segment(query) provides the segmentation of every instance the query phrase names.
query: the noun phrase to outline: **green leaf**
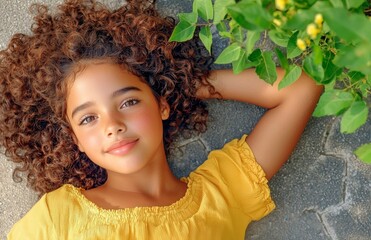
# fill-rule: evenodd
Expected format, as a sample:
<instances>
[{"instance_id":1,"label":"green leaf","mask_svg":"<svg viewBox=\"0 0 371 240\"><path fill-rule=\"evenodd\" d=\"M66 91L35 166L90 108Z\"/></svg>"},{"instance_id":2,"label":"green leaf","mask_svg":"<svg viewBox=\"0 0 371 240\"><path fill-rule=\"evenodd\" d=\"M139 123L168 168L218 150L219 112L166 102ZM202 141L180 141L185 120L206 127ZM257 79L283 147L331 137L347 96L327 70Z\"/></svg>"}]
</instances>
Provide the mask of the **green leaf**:
<instances>
[{"instance_id":1,"label":"green leaf","mask_svg":"<svg viewBox=\"0 0 371 240\"><path fill-rule=\"evenodd\" d=\"M303 64L303 70L312 78L317 82L320 83L323 81L324 75L324 70L322 66L323 65L317 64L314 61L313 55L312 55L305 57Z\"/></svg>"},{"instance_id":2,"label":"green leaf","mask_svg":"<svg viewBox=\"0 0 371 240\"><path fill-rule=\"evenodd\" d=\"M342 133L351 133L358 129L361 126L366 122L368 115L368 109L366 103L363 101L355 101L345 113L343 114L341 122L340 129Z\"/></svg>"},{"instance_id":3,"label":"green leaf","mask_svg":"<svg viewBox=\"0 0 371 240\"><path fill-rule=\"evenodd\" d=\"M228 32L219 32L219 35L223 38L227 38L231 39L232 37L232 35Z\"/></svg>"},{"instance_id":4,"label":"green leaf","mask_svg":"<svg viewBox=\"0 0 371 240\"><path fill-rule=\"evenodd\" d=\"M277 45L283 47L287 47L287 46L289 39L289 35L279 32L276 30L270 30L268 33L269 38Z\"/></svg>"},{"instance_id":5,"label":"green leaf","mask_svg":"<svg viewBox=\"0 0 371 240\"><path fill-rule=\"evenodd\" d=\"M287 70L284 77L279 84L278 87L279 90L283 88L292 84L293 83L301 76L302 70L299 66L295 65L290 65L288 71Z\"/></svg>"},{"instance_id":6,"label":"green leaf","mask_svg":"<svg viewBox=\"0 0 371 240\"><path fill-rule=\"evenodd\" d=\"M219 32L224 32L228 31L227 27L224 21L222 22L218 22L220 23L216 24L216 27Z\"/></svg>"},{"instance_id":7,"label":"green leaf","mask_svg":"<svg viewBox=\"0 0 371 240\"><path fill-rule=\"evenodd\" d=\"M248 31L247 36L246 46L246 50L248 55L252 52L254 48L256 43L260 38L261 31Z\"/></svg>"},{"instance_id":8,"label":"green leaf","mask_svg":"<svg viewBox=\"0 0 371 240\"><path fill-rule=\"evenodd\" d=\"M258 30L262 31L271 27L272 17L269 12L256 2L251 1L242 1L236 4L228 6L227 9L232 18L244 28L250 30Z\"/></svg>"},{"instance_id":9,"label":"green leaf","mask_svg":"<svg viewBox=\"0 0 371 240\"><path fill-rule=\"evenodd\" d=\"M192 24L192 25L197 23L198 18L198 14L194 12L190 12L192 13L179 13L178 16L180 21L184 21L189 23Z\"/></svg>"},{"instance_id":10,"label":"green leaf","mask_svg":"<svg viewBox=\"0 0 371 240\"><path fill-rule=\"evenodd\" d=\"M354 13L349 13L346 9L342 8L333 8L329 9L326 9L321 12L324 16L324 20L329 26L331 30L335 32L338 36L351 43L357 43L363 41L370 43L371 41L371 23L365 15Z\"/></svg>"},{"instance_id":11,"label":"green leaf","mask_svg":"<svg viewBox=\"0 0 371 240\"><path fill-rule=\"evenodd\" d=\"M232 41L241 42L243 42L243 31L242 27L238 26L237 26L233 28L231 32L232 37Z\"/></svg>"},{"instance_id":12,"label":"green leaf","mask_svg":"<svg viewBox=\"0 0 371 240\"><path fill-rule=\"evenodd\" d=\"M322 81L319 83L324 84L328 84L336 79L336 77L340 75L342 73L343 69L338 67L332 63L332 59L334 58L334 54L332 52L328 51L324 53L324 58L322 64L322 66L324 70L324 77Z\"/></svg>"},{"instance_id":13,"label":"green leaf","mask_svg":"<svg viewBox=\"0 0 371 240\"><path fill-rule=\"evenodd\" d=\"M355 8L355 9L360 7L364 2L367 2L364 0L345 0L346 5L348 9Z\"/></svg>"},{"instance_id":14,"label":"green leaf","mask_svg":"<svg viewBox=\"0 0 371 240\"><path fill-rule=\"evenodd\" d=\"M343 0L330 0L331 3L333 7L338 8L344 7L344 5L342 1Z\"/></svg>"},{"instance_id":15,"label":"green leaf","mask_svg":"<svg viewBox=\"0 0 371 240\"><path fill-rule=\"evenodd\" d=\"M318 45L314 45L313 48L313 60L314 64L322 64L323 56L322 50L321 49Z\"/></svg>"},{"instance_id":16,"label":"green leaf","mask_svg":"<svg viewBox=\"0 0 371 240\"><path fill-rule=\"evenodd\" d=\"M354 98L353 97L351 93L338 90L328 90L323 93L321 97L313 114L313 116L319 117L323 116L334 115L338 115L344 110L348 108L352 103Z\"/></svg>"},{"instance_id":17,"label":"green leaf","mask_svg":"<svg viewBox=\"0 0 371 240\"><path fill-rule=\"evenodd\" d=\"M300 55L302 51L298 48L296 43L297 41L297 37L299 33L297 30L289 39L287 46L287 57L291 59L292 58L296 57Z\"/></svg>"},{"instance_id":18,"label":"green leaf","mask_svg":"<svg viewBox=\"0 0 371 240\"><path fill-rule=\"evenodd\" d=\"M238 59L236 61L232 62L232 66L234 74L238 74L244 70L245 69L244 67L244 63L245 63L247 59L246 57L246 53L245 51L241 51L240 55Z\"/></svg>"},{"instance_id":19,"label":"green leaf","mask_svg":"<svg viewBox=\"0 0 371 240\"><path fill-rule=\"evenodd\" d=\"M370 85L363 83L361 83L358 88L359 88L360 92L361 93L363 97L367 98L369 94L371 89Z\"/></svg>"},{"instance_id":20,"label":"green leaf","mask_svg":"<svg viewBox=\"0 0 371 240\"><path fill-rule=\"evenodd\" d=\"M296 7L301 8L308 8L312 6L317 0L294 0Z\"/></svg>"},{"instance_id":21,"label":"green leaf","mask_svg":"<svg viewBox=\"0 0 371 240\"><path fill-rule=\"evenodd\" d=\"M226 38L231 38L231 34L229 33L225 22L223 21L221 22L219 22L216 26L218 32L221 37Z\"/></svg>"},{"instance_id":22,"label":"green leaf","mask_svg":"<svg viewBox=\"0 0 371 240\"><path fill-rule=\"evenodd\" d=\"M353 71L359 71L365 74L371 74L371 69L370 65L371 61L371 43L369 44L363 44L361 43L354 46L345 46L338 49L338 52L333 61L333 63L340 67L345 67Z\"/></svg>"},{"instance_id":23,"label":"green leaf","mask_svg":"<svg viewBox=\"0 0 371 240\"><path fill-rule=\"evenodd\" d=\"M196 26L186 21L180 21L176 26L174 29L169 41L173 41L182 42L189 40L193 37L196 27Z\"/></svg>"},{"instance_id":24,"label":"green leaf","mask_svg":"<svg viewBox=\"0 0 371 240\"><path fill-rule=\"evenodd\" d=\"M232 62L232 65L234 74L238 74L244 70L249 68L251 67L255 67L257 64L248 60L246 51L241 51L240 57L236 61Z\"/></svg>"},{"instance_id":25,"label":"green leaf","mask_svg":"<svg viewBox=\"0 0 371 240\"><path fill-rule=\"evenodd\" d=\"M262 53L262 60L256 68L256 72L260 78L261 79L268 83L272 85L276 81L277 77L276 67L274 62L272 59L272 53L271 51L267 51Z\"/></svg>"},{"instance_id":26,"label":"green leaf","mask_svg":"<svg viewBox=\"0 0 371 240\"><path fill-rule=\"evenodd\" d=\"M371 143L369 143L361 146L357 149L356 149L355 153L358 158L365 163L370 164L371 164Z\"/></svg>"},{"instance_id":27,"label":"green leaf","mask_svg":"<svg viewBox=\"0 0 371 240\"><path fill-rule=\"evenodd\" d=\"M231 19L228 23L230 31L232 31L234 28L239 27L241 26L233 19Z\"/></svg>"},{"instance_id":28,"label":"green leaf","mask_svg":"<svg viewBox=\"0 0 371 240\"><path fill-rule=\"evenodd\" d=\"M215 62L217 64L227 64L237 60L240 55L240 53L242 49L237 43L233 43L224 49L218 57Z\"/></svg>"},{"instance_id":29,"label":"green leaf","mask_svg":"<svg viewBox=\"0 0 371 240\"><path fill-rule=\"evenodd\" d=\"M327 8L331 8L333 7L331 3L328 1L330 0L320 1L317 0L310 9L311 10L312 10L318 13L319 11L320 13L320 10Z\"/></svg>"},{"instance_id":30,"label":"green leaf","mask_svg":"<svg viewBox=\"0 0 371 240\"><path fill-rule=\"evenodd\" d=\"M285 25L282 27L293 31L297 30L304 31L306 28L308 24L312 23L317 12L312 10L298 10L296 14L291 18L289 18Z\"/></svg>"},{"instance_id":31,"label":"green leaf","mask_svg":"<svg viewBox=\"0 0 371 240\"><path fill-rule=\"evenodd\" d=\"M287 71L289 70L289 64L287 58L282 52L279 48L275 48L275 51L279 61L281 67Z\"/></svg>"},{"instance_id":32,"label":"green leaf","mask_svg":"<svg viewBox=\"0 0 371 240\"><path fill-rule=\"evenodd\" d=\"M352 72L348 72L348 77L350 78L350 82L352 85L355 84L359 87L356 88L358 88L362 97L367 98L369 94L371 91L371 85L368 81L367 83L367 76L360 72L354 71L350 71Z\"/></svg>"},{"instance_id":33,"label":"green leaf","mask_svg":"<svg viewBox=\"0 0 371 240\"><path fill-rule=\"evenodd\" d=\"M261 54L262 56L261 50L257 48L258 49L256 49L248 56L248 60L254 62L260 62L261 58L262 60Z\"/></svg>"},{"instance_id":34,"label":"green leaf","mask_svg":"<svg viewBox=\"0 0 371 240\"><path fill-rule=\"evenodd\" d=\"M225 17L227 13L227 7L231 5L235 4L235 0L215 0L214 5L214 18L213 23L216 24L223 20Z\"/></svg>"},{"instance_id":35,"label":"green leaf","mask_svg":"<svg viewBox=\"0 0 371 240\"><path fill-rule=\"evenodd\" d=\"M348 72L348 76L351 78L352 82L353 83L354 83L364 78L366 76L363 73L355 71L350 71L352 72Z\"/></svg>"},{"instance_id":36,"label":"green leaf","mask_svg":"<svg viewBox=\"0 0 371 240\"><path fill-rule=\"evenodd\" d=\"M212 0L194 0L193 5L193 12L198 12L199 15L203 20L208 21L209 19L213 19L213 7Z\"/></svg>"},{"instance_id":37,"label":"green leaf","mask_svg":"<svg viewBox=\"0 0 371 240\"><path fill-rule=\"evenodd\" d=\"M371 74L368 74L366 77L367 84L368 83L371 87Z\"/></svg>"},{"instance_id":38,"label":"green leaf","mask_svg":"<svg viewBox=\"0 0 371 240\"><path fill-rule=\"evenodd\" d=\"M202 42L205 46L207 50L211 53L212 37L211 31L209 26L203 26L200 31L199 36Z\"/></svg>"}]
</instances>

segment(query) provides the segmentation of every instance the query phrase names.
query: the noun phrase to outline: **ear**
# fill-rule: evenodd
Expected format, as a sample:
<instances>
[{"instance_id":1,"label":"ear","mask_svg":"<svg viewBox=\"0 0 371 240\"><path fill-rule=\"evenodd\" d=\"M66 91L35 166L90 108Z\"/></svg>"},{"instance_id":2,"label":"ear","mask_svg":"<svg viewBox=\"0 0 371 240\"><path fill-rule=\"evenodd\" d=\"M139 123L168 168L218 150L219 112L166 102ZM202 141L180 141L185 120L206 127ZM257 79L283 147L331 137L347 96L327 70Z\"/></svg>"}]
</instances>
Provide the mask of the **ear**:
<instances>
[{"instance_id":1,"label":"ear","mask_svg":"<svg viewBox=\"0 0 371 240\"><path fill-rule=\"evenodd\" d=\"M72 133L72 137L74 142L78 147L81 152L84 152L84 150L82 146L78 140L74 133Z\"/></svg>"},{"instance_id":2,"label":"ear","mask_svg":"<svg viewBox=\"0 0 371 240\"><path fill-rule=\"evenodd\" d=\"M160 106L161 116L162 120L167 120L169 118L170 112L170 107L166 100L165 99L161 97L159 102Z\"/></svg>"}]
</instances>

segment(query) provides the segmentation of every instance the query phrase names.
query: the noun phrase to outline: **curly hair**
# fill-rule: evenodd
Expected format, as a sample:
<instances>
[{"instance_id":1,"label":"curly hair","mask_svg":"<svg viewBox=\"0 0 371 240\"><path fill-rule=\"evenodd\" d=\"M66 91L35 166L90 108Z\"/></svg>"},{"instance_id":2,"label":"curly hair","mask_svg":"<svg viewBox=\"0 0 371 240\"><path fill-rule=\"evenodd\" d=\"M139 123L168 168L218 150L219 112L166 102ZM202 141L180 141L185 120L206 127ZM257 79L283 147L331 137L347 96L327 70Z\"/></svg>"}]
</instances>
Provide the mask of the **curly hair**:
<instances>
[{"instance_id":1,"label":"curly hair","mask_svg":"<svg viewBox=\"0 0 371 240\"><path fill-rule=\"evenodd\" d=\"M184 129L200 132L205 131L208 113L205 104L194 96L199 86L204 86L213 91L212 87L207 80L212 58L206 55L204 49L196 38L185 43L168 42L175 24L174 18L163 17L156 11L154 2L142 0L131 0L125 5L113 11L93 0L67 0L52 14L45 5L32 5L31 10L35 12L31 35L15 34L6 49L0 52L0 93L3 97L0 106L0 143L5 149L5 155L18 165L13 174L14 180L22 172L26 173L29 186L41 194L51 191L67 183L86 189L97 187L106 181L107 175L105 170L92 162L84 153L80 152L73 140L72 131L66 117L66 109L67 79L75 70L78 63L84 60L109 58L139 77L153 89L155 95L163 97L168 101L171 111L169 119L164 122L164 139L165 149L168 150L174 138Z\"/></svg>"}]
</instances>

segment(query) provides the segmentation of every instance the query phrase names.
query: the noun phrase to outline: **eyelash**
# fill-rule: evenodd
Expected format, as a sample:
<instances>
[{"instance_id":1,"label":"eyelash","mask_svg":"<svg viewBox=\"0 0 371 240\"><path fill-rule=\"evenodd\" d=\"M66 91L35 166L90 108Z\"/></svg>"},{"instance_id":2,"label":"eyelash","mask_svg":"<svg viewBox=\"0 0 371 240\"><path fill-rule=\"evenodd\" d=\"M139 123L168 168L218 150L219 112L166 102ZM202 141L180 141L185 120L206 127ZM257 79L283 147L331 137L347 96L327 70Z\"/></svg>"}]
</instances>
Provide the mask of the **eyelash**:
<instances>
[{"instance_id":1,"label":"eyelash","mask_svg":"<svg viewBox=\"0 0 371 240\"><path fill-rule=\"evenodd\" d=\"M98 117L93 116L89 115L91 116L87 116L82 119L79 124L80 125L84 125L88 124L96 119Z\"/></svg>"},{"instance_id":2,"label":"eyelash","mask_svg":"<svg viewBox=\"0 0 371 240\"><path fill-rule=\"evenodd\" d=\"M124 101L122 105L121 104L120 109L128 107L130 107L139 103L141 101L137 99L129 99L125 101Z\"/></svg>"},{"instance_id":3,"label":"eyelash","mask_svg":"<svg viewBox=\"0 0 371 240\"><path fill-rule=\"evenodd\" d=\"M128 107L130 107L139 103L140 101L137 99L131 99L124 101L122 105L121 104L120 109ZM88 124L93 121L98 117L94 116L89 115L89 116L84 117L80 122L79 125L84 125Z\"/></svg>"}]
</instances>

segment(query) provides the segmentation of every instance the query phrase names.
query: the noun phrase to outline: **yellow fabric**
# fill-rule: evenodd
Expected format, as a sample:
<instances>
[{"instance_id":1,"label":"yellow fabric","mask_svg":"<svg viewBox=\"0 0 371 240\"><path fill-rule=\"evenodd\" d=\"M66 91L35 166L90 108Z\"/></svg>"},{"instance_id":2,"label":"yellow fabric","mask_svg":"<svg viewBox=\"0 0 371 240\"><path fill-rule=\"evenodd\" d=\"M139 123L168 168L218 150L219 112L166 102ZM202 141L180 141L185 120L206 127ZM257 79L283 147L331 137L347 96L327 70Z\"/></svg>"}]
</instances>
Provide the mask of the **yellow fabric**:
<instances>
[{"instance_id":1,"label":"yellow fabric","mask_svg":"<svg viewBox=\"0 0 371 240\"><path fill-rule=\"evenodd\" d=\"M189 184L185 196L172 205L163 207L145 207L116 210L101 209L81 195L81 190L70 185L65 185L58 189L43 196L27 214L16 224L8 235L9 240L17 239L21 240L28 239L47 240L60 239L155 239L244 239L246 227L253 220L258 220L273 210L275 206L271 198L264 172L256 162L252 153L243 136L240 140L236 139L227 144L220 150L213 150L206 161L186 178L181 179Z\"/></svg>"}]
</instances>

